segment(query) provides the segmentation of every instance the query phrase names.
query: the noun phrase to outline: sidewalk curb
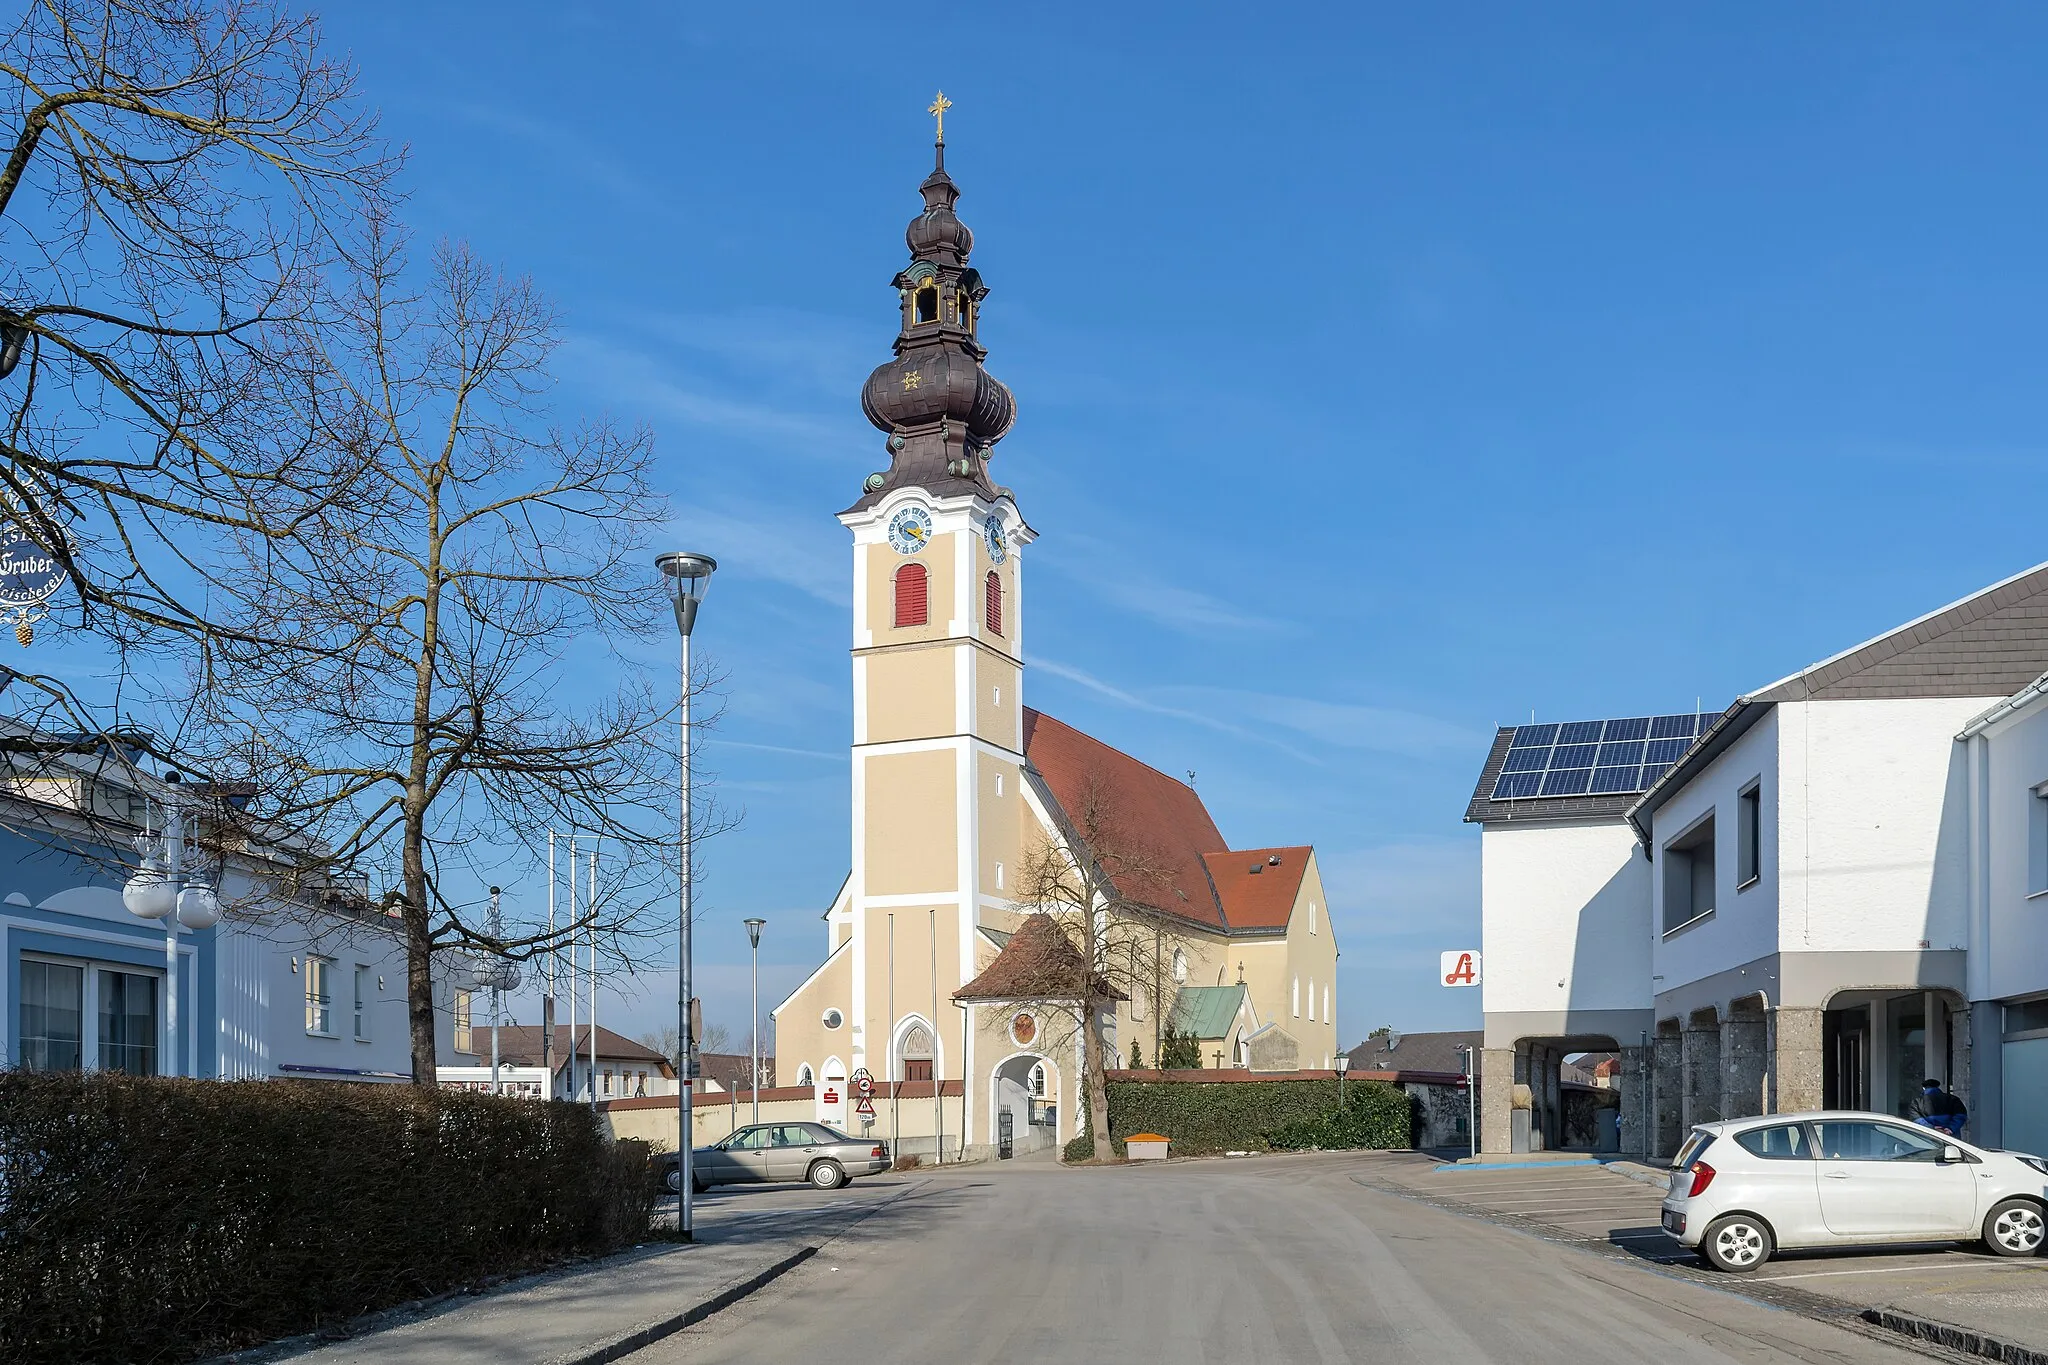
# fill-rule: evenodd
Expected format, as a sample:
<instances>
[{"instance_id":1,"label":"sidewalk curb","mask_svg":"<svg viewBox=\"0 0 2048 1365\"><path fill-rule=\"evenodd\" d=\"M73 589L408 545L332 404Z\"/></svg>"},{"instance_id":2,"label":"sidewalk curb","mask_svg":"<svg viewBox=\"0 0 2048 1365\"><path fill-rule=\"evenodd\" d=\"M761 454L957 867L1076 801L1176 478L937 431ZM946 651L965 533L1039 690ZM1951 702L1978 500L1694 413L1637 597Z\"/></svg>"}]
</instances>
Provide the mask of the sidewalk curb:
<instances>
[{"instance_id":1,"label":"sidewalk curb","mask_svg":"<svg viewBox=\"0 0 2048 1365\"><path fill-rule=\"evenodd\" d=\"M545 1365L604 1365L689 1327L731 1306L817 1254L821 1245L805 1245L790 1255L704 1301L668 1318L661 1319L577 1353L553 1358Z\"/></svg>"},{"instance_id":2,"label":"sidewalk curb","mask_svg":"<svg viewBox=\"0 0 2048 1365\"><path fill-rule=\"evenodd\" d=\"M1974 1331L1938 1321L1901 1313L1889 1308L1875 1307L1865 1310L1859 1315L1864 1321L1910 1337L2008 1365L2048 1365L2048 1352L1986 1336Z\"/></svg>"}]
</instances>

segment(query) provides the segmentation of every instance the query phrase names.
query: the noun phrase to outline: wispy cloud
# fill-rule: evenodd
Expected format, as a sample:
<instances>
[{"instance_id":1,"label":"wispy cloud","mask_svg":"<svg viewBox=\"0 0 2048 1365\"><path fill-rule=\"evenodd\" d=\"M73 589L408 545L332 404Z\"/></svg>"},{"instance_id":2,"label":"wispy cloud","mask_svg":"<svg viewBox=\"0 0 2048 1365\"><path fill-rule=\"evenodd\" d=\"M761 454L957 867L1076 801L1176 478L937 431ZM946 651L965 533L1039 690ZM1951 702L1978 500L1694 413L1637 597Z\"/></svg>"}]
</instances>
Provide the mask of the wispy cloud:
<instances>
[{"instance_id":1,"label":"wispy cloud","mask_svg":"<svg viewBox=\"0 0 2048 1365\"><path fill-rule=\"evenodd\" d=\"M843 530L829 517L755 501L725 500L714 503L687 504L679 508L670 528L673 542L699 545L719 559L721 569L790 586L833 607L851 608L850 565Z\"/></svg>"},{"instance_id":2,"label":"wispy cloud","mask_svg":"<svg viewBox=\"0 0 2048 1365\"><path fill-rule=\"evenodd\" d=\"M550 173L581 180L629 202L648 203L653 197L650 178L603 151L596 142L567 133L559 120L534 118L500 106L458 100L442 106L457 119L525 143L544 154Z\"/></svg>"},{"instance_id":3,"label":"wispy cloud","mask_svg":"<svg viewBox=\"0 0 2048 1365\"><path fill-rule=\"evenodd\" d=\"M748 750L802 757L837 763L849 762L849 751L827 751L718 738L706 741L713 746Z\"/></svg>"},{"instance_id":4,"label":"wispy cloud","mask_svg":"<svg viewBox=\"0 0 2048 1365\"><path fill-rule=\"evenodd\" d=\"M1222 630L1268 634L1294 629L1291 623L1270 615L1245 613L1217 597L1161 575L1119 551L1113 541L1067 535L1073 553L1046 558L1043 563L1091 591L1111 605L1191 636Z\"/></svg>"},{"instance_id":5,"label":"wispy cloud","mask_svg":"<svg viewBox=\"0 0 2048 1365\"><path fill-rule=\"evenodd\" d=\"M1333 916L1341 932L1347 924L1378 937L1393 931L1445 939L1441 948L1470 947L1474 943L1450 941L1461 934L1476 936L1479 922L1479 847L1476 839L1396 843L1349 850L1318 850L1318 859Z\"/></svg>"},{"instance_id":6,"label":"wispy cloud","mask_svg":"<svg viewBox=\"0 0 2048 1365\"><path fill-rule=\"evenodd\" d=\"M1118 687L1078 668L1039 656L1030 665L1035 671L1068 681L1132 709L1168 717L1274 747L1304 762L1313 764L1319 762L1314 757L1272 736L1237 725L1214 714L1169 705L1153 698Z\"/></svg>"},{"instance_id":7,"label":"wispy cloud","mask_svg":"<svg viewBox=\"0 0 2048 1365\"><path fill-rule=\"evenodd\" d=\"M559 356L564 375L637 411L665 414L693 425L813 457L850 460L858 455L858 428L849 420L836 420L774 405L736 400L707 386L693 386L680 380L675 366L661 363L637 350L581 333L572 335Z\"/></svg>"},{"instance_id":8,"label":"wispy cloud","mask_svg":"<svg viewBox=\"0 0 2048 1365\"><path fill-rule=\"evenodd\" d=\"M1031 664L1035 670L1069 681L1132 709L1190 722L1224 733L1264 743L1321 767L1323 761L1293 746L1274 733L1275 728L1311 739L1319 744L1422 758L1468 754L1485 743L1487 737L1426 715L1401 709L1333 702L1285 695L1201 686L1170 685L1136 691L1117 686L1076 667L1040 657ZM1244 717L1260 724L1248 725L1223 717Z\"/></svg>"}]
</instances>

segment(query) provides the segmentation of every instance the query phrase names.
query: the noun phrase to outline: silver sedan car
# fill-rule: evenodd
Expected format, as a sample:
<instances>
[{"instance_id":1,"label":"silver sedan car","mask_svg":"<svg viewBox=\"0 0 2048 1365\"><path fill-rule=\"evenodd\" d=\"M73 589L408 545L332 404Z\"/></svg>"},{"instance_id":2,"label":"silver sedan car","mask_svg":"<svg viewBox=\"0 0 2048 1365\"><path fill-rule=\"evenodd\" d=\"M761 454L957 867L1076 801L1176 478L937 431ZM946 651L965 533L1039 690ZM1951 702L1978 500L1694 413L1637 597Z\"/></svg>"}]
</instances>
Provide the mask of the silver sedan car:
<instances>
[{"instance_id":1,"label":"silver sedan car","mask_svg":"<svg viewBox=\"0 0 2048 1365\"><path fill-rule=\"evenodd\" d=\"M715 1145L692 1148L692 1186L698 1193L715 1184L767 1181L805 1181L822 1190L836 1189L852 1177L889 1170L891 1160L886 1142L855 1138L816 1122L781 1122L742 1127ZM670 1192L681 1190L681 1171L677 1154L663 1156L663 1180Z\"/></svg>"}]
</instances>

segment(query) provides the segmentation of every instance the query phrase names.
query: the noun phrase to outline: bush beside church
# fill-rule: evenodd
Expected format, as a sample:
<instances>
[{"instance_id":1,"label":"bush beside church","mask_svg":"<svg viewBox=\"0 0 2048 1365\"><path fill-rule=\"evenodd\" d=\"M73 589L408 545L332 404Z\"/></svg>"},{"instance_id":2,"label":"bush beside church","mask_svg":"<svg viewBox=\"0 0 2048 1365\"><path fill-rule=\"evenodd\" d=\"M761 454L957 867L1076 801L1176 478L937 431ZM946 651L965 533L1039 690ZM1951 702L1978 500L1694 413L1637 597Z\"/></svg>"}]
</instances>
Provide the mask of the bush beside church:
<instances>
[{"instance_id":1,"label":"bush beside church","mask_svg":"<svg viewBox=\"0 0 2048 1365\"><path fill-rule=\"evenodd\" d=\"M1122 1156L1124 1136L1148 1131L1170 1137L1174 1155L1201 1155L1232 1151L1327 1149L1405 1149L1411 1146L1414 1127L1413 1101L1404 1089L1379 1081L1344 1082L1339 1108L1339 1080L1322 1078L1231 1082L1109 1080L1107 1087L1112 1146ZM1088 1161L1094 1152L1089 1126L1084 1115L1079 1136L1068 1143L1063 1153L1068 1161Z\"/></svg>"}]
</instances>

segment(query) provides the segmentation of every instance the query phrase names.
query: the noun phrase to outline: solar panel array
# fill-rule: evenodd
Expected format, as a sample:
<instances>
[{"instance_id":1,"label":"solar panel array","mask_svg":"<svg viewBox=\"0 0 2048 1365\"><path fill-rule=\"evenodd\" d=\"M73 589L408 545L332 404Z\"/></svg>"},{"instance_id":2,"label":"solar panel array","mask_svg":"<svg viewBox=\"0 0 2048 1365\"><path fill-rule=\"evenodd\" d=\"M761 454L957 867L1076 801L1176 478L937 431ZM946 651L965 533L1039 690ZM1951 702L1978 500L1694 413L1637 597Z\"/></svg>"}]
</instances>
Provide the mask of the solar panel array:
<instances>
[{"instance_id":1,"label":"solar panel array","mask_svg":"<svg viewBox=\"0 0 2048 1365\"><path fill-rule=\"evenodd\" d=\"M1708 713L1527 725L1516 727L1492 794L1494 800L1538 797L1631 794L1647 790L1718 716Z\"/></svg>"}]
</instances>

